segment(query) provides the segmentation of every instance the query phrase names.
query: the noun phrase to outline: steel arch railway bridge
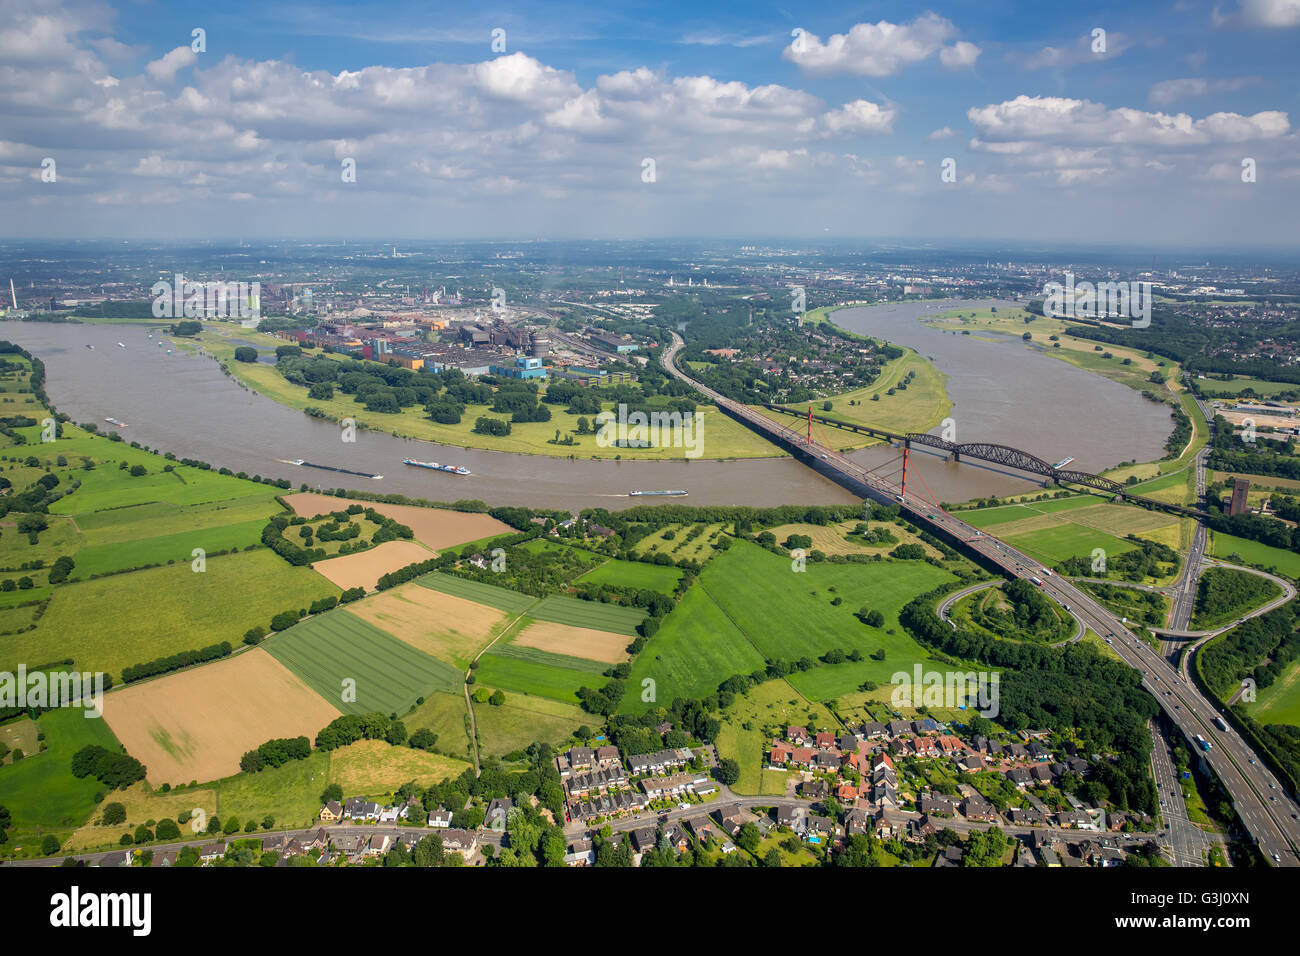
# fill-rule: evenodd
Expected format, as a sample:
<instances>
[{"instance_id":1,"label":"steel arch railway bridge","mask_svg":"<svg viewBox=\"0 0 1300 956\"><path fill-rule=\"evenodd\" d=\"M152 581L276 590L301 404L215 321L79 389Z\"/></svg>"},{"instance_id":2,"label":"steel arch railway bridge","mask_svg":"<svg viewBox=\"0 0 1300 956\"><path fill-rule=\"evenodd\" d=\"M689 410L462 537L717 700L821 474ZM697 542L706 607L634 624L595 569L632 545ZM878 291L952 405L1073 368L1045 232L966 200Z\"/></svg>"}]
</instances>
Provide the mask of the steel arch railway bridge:
<instances>
[{"instance_id":1,"label":"steel arch railway bridge","mask_svg":"<svg viewBox=\"0 0 1300 956\"><path fill-rule=\"evenodd\" d=\"M1053 482L1080 485L1148 507L1186 516L1203 516L1204 512L1199 509L1133 494L1123 485L1105 477L1083 471L1058 468L1030 453L1007 445L983 442L955 443L927 433L897 433L875 427L844 422L808 412L806 416L801 411L765 402L766 409L801 419L876 437L909 448L913 445L922 445L934 448L951 456L953 461L960 461L963 457L980 460L1044 477ZM788 441L791 430L773 422L772 430Z\"/></svg>"}]
</instances>

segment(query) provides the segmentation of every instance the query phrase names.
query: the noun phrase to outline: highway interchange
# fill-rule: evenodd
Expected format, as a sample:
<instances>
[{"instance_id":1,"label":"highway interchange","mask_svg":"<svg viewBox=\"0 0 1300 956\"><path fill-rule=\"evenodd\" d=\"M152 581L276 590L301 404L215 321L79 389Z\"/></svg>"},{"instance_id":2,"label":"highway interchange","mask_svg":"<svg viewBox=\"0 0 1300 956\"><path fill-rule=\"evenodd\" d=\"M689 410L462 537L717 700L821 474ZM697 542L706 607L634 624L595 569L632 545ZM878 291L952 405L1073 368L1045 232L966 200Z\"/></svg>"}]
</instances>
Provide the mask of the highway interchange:
<instances>
[{"instance_id":1,"label":"highway interchange","mask_svg":"<svg viewBox=\"0 0 1300 956\"><path fill-rule=\"evenodd\" d=\"M1131 633L1118 617L1081 588L1042 568L1035 560L916 496L906 501L899 488L838 451L819 444L690 378L676 367L675 357L685 343L673 332L673 340L662 355L663 366L671 374L696 388L729 414L810 457L827 469L863 487L881 502L898 503L912 521L943 533L1002 569L1007 575L1039 580L1044 592L1105 640L1125 662L1141 672L1143 685L1190 741L1201 735L1212 746L1203 756L1231 796L1241 822L1269 861L1280 866L1300 866L1300 808L1230 724L1225 732L1213 724L1221 709L1197 690L1184 670L1181 674L1167 658ZM1198 564L1204 555L1204 536L1201 528L1193 556ZM1203 491L1204 461L1198 458L1198 485ZM1183 658L1183 667L1196 649L1190 648ZM1190 578L1190 588L1195 589L1195 577Z\"/></svg>"}]
</instances>

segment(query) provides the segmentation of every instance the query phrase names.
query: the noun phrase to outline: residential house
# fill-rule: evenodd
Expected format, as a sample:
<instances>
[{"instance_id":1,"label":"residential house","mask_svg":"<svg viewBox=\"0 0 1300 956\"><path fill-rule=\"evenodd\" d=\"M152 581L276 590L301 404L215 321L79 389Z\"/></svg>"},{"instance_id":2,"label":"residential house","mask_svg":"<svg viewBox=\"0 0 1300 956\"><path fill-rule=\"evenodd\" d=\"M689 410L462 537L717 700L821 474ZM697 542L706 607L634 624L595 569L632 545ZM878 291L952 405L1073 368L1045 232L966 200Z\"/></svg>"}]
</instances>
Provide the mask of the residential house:
<instances>
[{"instance_id":1,"label":"residential house","mask_svg":"<svg viewBox=\"0 0 1300 956\"><path fill-rule=\"evenodd\" d=\"M325 804L320 811L319 818L322 822L329 823L336 822L343 819L344 811L342 805L335 801L331 800Z\"/></svg>"},{"instance_id":2,"label":"residential house","mask_svg":"<svg viewBox=\"0 0 1300 956\"><path fill-rule=\"evenodd\" d=\"M453 811L445 807L440 807L429 815L427 825L430 827L445 829L452 827Z\"/></svg>"},{"instance_id":3,"label":"residential house","mask_svg":"<svg viewBox=\"0 0 1300 956\"><path fill-rule=\"evenodd\" d=\"M972 820L988 822L997 822L998 815L993 805L980 794L972 794L963 801L962 811L967 820Z\"/></svg>"}]
</instances>

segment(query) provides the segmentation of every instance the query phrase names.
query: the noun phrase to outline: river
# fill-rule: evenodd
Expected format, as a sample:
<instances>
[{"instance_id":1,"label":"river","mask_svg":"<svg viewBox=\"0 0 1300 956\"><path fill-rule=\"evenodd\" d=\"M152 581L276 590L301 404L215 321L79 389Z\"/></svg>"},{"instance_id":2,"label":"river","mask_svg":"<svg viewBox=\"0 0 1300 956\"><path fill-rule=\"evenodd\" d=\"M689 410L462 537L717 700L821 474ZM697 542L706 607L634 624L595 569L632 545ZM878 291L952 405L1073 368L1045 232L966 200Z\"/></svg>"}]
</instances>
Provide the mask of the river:
<instances>
[{"instance_id":1,"label":"river","mask_svg":"<svg viewBox=\"0 0 1300 956\"><path fill-rule=\"evenodd\" d=\"M360 430L354 443L341 442L338 424L319 421L242 388L210 358L157 346L140 325L85 325L9 322L0 327L0 336L23 346L47 365L46 390L58 409L80 423L115 418L128 423L121 433L127 440L228 468L325 488L346 487L446 501L474 497L491 503L560 508L604 507L614 511L637 504L672 501L694 504L830 504L856 501L845 490L791 459L671 462L569 460L449 447ZM971 337L944 335L914 320L928 309L923 302L837 311L836 323L918 349L947 374L961 441L987 440L1016 445L1050 460L1074 454L1080 468L1099 469L1127 459L1157 458L1170 428L1167 413L1121 385L1047 358L1026 354L1021 342L985 343ZM951 500L1029 488L1023 477L971 464L951 465L931 456L917 455L922 475L937 496ZM460 477L403 466L403 457L464 464L474 475ZM298 458L385 476L377 480L291 465ZM688 499L628 498L628 489L687 489ZM854 455L873 465L897 456L895 449L877 447ZM953 302L943 307L970 307L973 303Z\"/></svg>"}]
</instances>

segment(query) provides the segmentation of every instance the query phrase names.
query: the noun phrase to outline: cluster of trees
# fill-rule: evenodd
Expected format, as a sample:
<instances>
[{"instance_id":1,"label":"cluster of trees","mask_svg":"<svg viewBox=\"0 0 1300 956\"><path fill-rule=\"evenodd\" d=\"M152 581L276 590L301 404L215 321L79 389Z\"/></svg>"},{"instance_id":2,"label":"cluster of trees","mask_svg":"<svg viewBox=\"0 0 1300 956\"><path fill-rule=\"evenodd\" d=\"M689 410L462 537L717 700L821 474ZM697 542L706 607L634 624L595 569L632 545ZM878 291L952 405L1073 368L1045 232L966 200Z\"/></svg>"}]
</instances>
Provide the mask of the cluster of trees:
<instances>
[{"instance_id":1,"label":"cluster of trees","mask_svg":"<svg viewBox=\"0 0 1300 956\"><path fill-rule=\"evenodd\" d=\"M230 655L233 649L231 643L223 641L197 650L184 651L138 664L125 666L122 671L122 680L128 683L132 681L154 676L197 664L204 663Z\"/></svg>"},{"instance_id":2,"label":"cluster of trees","mask_svg":"<svg viewBox=\"0 0 1300 956\"><path fill-rule=\"evenodd\" d=\"M252 773L259 772L267 767L277 768L293 760L307 759L311 752L311 744L307 737L300 736L295 738L277 738L269 740L254 750L246 752L241 758L240 767L242 771Z\"/></svg>"},{"instance_id":3,"label":"cluster of trees","mask_svg":"<svg viewBox=\"0 0 1300 956\"><path fill-rule=\"evenodd\" d=\"M1053 640L1059 638L1067 627L1056 615L1053 604L1043 594L1039 588L1026 579L1018 578L1003 585L1002 592L1011 606L1008 610L984 606L977 596L971 606L972 620L998 634L1007 637L1022 636L1037 640Z\"/></svg>"},{"instance_id":4,"label":"cluster of trees","mask_svg":"<svg viewBox=\"0 0 1300 956\"><path fill-rule=\"evenodd\" d=\"M500 437L507 436L511 433L511 423L503 420L485 416L481 416L476 419L473 432L480 434Z\"/></svg>"},{"instance_id":5,"label":"cluster of trees","mask_svg":"<svg viewBox=\"0 0 1300 956\"><path fill-rule=\"evenodd\" d=\"M408 735L405 725L401 721L379 713L345 715L335 719L317 734L315 745L318 749L330 751L364 739L383 740L396 747L407 741Z\"/></svg>"},{"instance_id":6,"label":"cluster of trees","mask_svg":"<svg viewBox=\"0 0 1300 956\"><path fill-rule=\"evenodd\" d=\"M1140 582L1149 577L1162 577L1175 574L1181 565L1181 556L1167 545L1130 534L1124 539L1133 545L1133 549L1117 555L1107 555L1105 572L1094 570L1092 558L1088 556L1074 556L1056 565L1056 570L1065 575L1084 577L1116 577L1127 581Z\"/></svg>"},{"instance_id":7,"label":"cluster of trees","mask_svg":"<svg viewBox=\"0 0 1300 956\"><path fill-rule=\"evenodd\" d=\"M1252 573L1231 568L1210 568L1205 570L1198 582L1195 609L1198 618L1213 623L1222 623L1248 610L1266 603L1281 593L1277 585L1268 579Z\"/></svg>"},{"instance_id":8,"label":"cluster of trees","mask_svg":"<svg viewBox=\"0 0 1300 956\"><path fill-rule=\"evenodd\" d=\"M261 542L293 566L305 566L326 557L324 549L318 548L306 549L286 538L283 533L290 524L290 518L283 514L273 515L261 532Z\"/></svg>"},{"instance_id":9,"label":"cluster of trees","mask_svg":"<svg viewBox=\"0 0 1300 956\"><path fill-rule=\"evenodd\" d=\"M114 753L99 745L88 745L75 753L72 758L71 767L72 774L80 780L88 776L93 776L110 789L123 789L144 778L146 774L146 768L141 762L124 753Z\"/></svg>"},{"instance_id":10,"label":"cluster of trees","mask_svg":"<svg viewBox=\"0 0 1300 956\"><path fill-rule=\"evenodd\" d=\"M1201 677L1212 692L1223 699L1229 697L1244 678L1253 677L1261 688L1269 685L1276 675L1268 673L1267 661L1284 647L1298 642L1292 633L1296 623L1294 612L1289 604L1248 620L1203 646L1197 655L1197 664ZM1289 648L1284 654L1295 654L1295 648Z\"/></svg>"}]
</instances>

